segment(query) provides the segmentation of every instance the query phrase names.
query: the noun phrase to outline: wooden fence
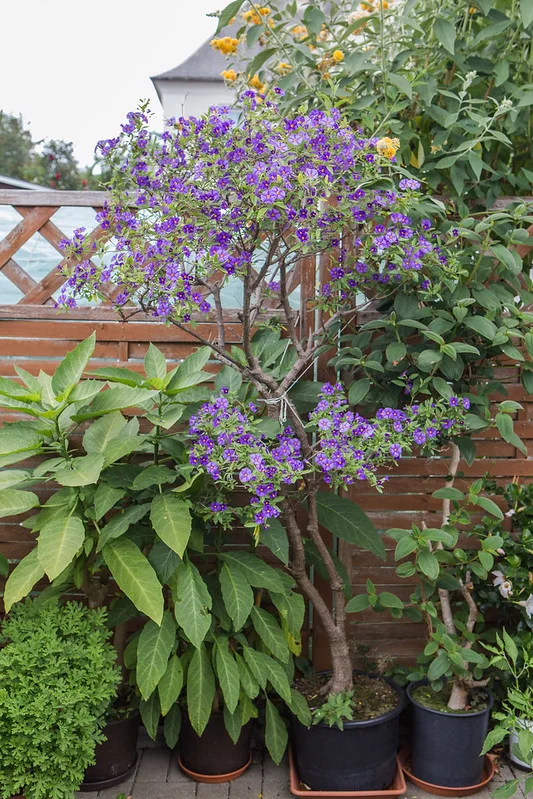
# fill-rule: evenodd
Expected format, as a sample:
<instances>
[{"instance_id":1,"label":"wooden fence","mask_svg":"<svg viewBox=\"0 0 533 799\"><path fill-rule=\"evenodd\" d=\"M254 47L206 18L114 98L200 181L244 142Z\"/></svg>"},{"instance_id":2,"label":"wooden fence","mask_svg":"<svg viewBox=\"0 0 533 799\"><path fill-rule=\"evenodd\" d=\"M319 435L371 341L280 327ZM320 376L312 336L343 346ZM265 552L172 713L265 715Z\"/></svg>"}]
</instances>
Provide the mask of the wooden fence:
<instances>
[{"instance_id":1,"label":"wooden fence","mask_svg":"<svg viewBox=\"0 0 533 799\"><path fill-rule=\"evenodd\" d=\"M53 295L64 281L56 267L37 281L19 261L20 248L35 235L40 235L58 251L58 263L62 257L59 245L64 233L52 222L55 211L64 206L101 208L105 194L97 192L0 191L0 206L14 207L22 219L0 243L0 272L23 294L17 303L3 304L0 292L0 376L13 376L15 363L34 374L43 369L51 373L68 350L95 330L97 343L92 366L126 365L133 370L140 369L149 341L161 348L171 365L186 356L197 344L191 335L142 315L123 322L112 309L104 305L77 309L68 313L55 309ZM429 526L437 526L440 502L431 497L432 492L443 485L448 470L446 453L437 459L407 458L389 472L389 480L382 495L362 483L353 487L352 496L369 514L379 531L424 522ZM353 657L358 655L361 645L369 648L370 660L383 653L404 662L412 662L423 645L424 630L421 625L392 619L388 613L377 615L370 610L351 618ZM502 486L517 476L526 482L533 478L533 461L489 432L478 436L478 457L471 467L459 466L464 480L490 474ZM384 564L371 555L340 542L339 554L350 575L354 592L363 590L367 577L381 590L390 590L406 598L412 588L410 581L396 577L392 541L385 538L388 559ZM526 444L533 442L533 397L526 395L519 382L516 366L510 363L501 366L499 377L506 383L509 398L521 402L525 409L518 414L515 428ZM296 312L301 332L307 332L313 323L313 314L309 310L316 278L314 259L304 259L293 271L292 286L300 289L300 307ZM33 537L14 520L4 519L0 521L0 550L14 562L31 549ZM226 316L226 335L229 343L240 341L241 327L237 309ZM320 630L315 629L313 650L315 665L328 666ZM217 337L214 319L203 316L198 331L207 339ZM17 417L3 412L0 420L9 421ZM97 226L92 234L95 239L105 234Z\"/></svg>"}]
</instances>

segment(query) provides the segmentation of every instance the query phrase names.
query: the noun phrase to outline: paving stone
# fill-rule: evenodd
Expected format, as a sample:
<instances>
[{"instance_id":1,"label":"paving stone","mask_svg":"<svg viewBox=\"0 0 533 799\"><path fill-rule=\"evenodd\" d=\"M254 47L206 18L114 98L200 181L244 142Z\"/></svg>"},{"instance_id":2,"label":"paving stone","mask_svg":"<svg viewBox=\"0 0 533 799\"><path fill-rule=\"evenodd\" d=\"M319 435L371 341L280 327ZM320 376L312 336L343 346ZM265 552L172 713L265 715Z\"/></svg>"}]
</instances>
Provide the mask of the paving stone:
<instances>
[{"instance_id":1,"label":"paving stone","mask_svg":"<svg viewBox=\"0 0 533 799\"><path fill-rule=\"evenodd\" d=\"M75 799L97 799L99 793L95 792L87 793L83 792L76 792L75 795Z\"/></svg>"},{"instance_id":2,"label":"paving stone","mask_svg":"<svg viewBox=\"0 0 533 799\"><path fill-rule=\"evenodd\" d=\"M178 764L178 755L177 750L172 750L170 758L170 765L167 777L167 782L170 784L180 784L180 786L184 783L190 783L196 787L196 783L189 778L181 769Z\"/></svg>"},{"instance_id":3,"label":"paving stone","mask_svg":"<svg viewBox=\"0 0 533 799\"><path fill-rule=\"evenodd\" d=\"M262 799L286 799L291 796L289 784L288 759L286 755L278 767L267 754L265 754L263 768L263 795Z\"/></svg>"},{"instance_id":4,"label":"paving stone","mask_svg":"<svg viewBox=\"0 0 533 799\"><path fill-rule=\"evenodd\" d=\"M263 775L263 764L261 754L258 751L252 752L252 763L245 773L239 778L229 784L229 795L230 799L261 799L262 795Z\"/></svg>"},{"instance_id":5,"label":"paving stone","mask_svg":"<svg viewBox=\"0 0 533 799\"><path fill-rule=\"evenodd\" d=\"M146 749L143 751L138 771L136 776L135 783L154 783L165 784L170 766L171 751L167 748L162 749Z\"/></svg>"},{"instance_id":6,"label":"paving stone","mask_svg":"<svg viewBox=\"0 0 533 799\"><path fill-rule=\"evenodd\" d=\"M197 799L228 799L229 791L229 783L210 784L198 783L197 786L197 794L196 792Z\"/></svg>"},{"instance_id":7,"label":"paving stone","mask_svg":"<svg viewBox=\"0 0 533 799\"><path fill-rule=\"evenodd\" d=\"M171 785L164 782L160 784L154 783L144 783L139 785L135 785L133 791L133 799L195 799L196 791L196 784L192 782L189 786L180 784L179 788L175 785Z\"/></svg>"}]
</instances>

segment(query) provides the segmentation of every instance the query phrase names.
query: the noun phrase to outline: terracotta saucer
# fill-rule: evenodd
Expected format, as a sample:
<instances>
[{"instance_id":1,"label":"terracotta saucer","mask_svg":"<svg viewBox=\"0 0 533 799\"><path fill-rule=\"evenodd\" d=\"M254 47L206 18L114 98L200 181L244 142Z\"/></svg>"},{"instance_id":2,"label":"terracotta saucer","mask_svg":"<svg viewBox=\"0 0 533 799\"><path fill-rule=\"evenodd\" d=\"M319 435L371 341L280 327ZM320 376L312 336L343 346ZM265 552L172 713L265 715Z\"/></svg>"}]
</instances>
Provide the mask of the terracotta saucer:
<instances>
[{"instance_id":1,"label":"terracotta saucer","mask_svg":"<svg viewBox=\"0 0 533 799\"><path fill-rule=\"evenodd\" d=\"M228 773L211 775L197 773L185 767L182 762L181 757L178 756L178 763L183 772L192 779L197 782L202 783L214 784L228 782L233 780L241 776L246 771L250 764L253 756L250 754L249 758L245 765L236 771Z\"/></svg>"},{"instance_id":2,"label":"terracotta saucer","mask_svg":"<svg viewBox=\"0 0 533 799\"><path fill-rule=\"evenodd\" d=\"M399 757L402 770L406 777L418 787L433 795L448 797L460 797L469 796L482 790L493 778L495 773L494 756L486 754L485 756L482 776L482 780L476 785L465 787L451 787L434 785L418 778L411 772L410 753L409 747L401 750Z\"/></svg>"}]
</instances>

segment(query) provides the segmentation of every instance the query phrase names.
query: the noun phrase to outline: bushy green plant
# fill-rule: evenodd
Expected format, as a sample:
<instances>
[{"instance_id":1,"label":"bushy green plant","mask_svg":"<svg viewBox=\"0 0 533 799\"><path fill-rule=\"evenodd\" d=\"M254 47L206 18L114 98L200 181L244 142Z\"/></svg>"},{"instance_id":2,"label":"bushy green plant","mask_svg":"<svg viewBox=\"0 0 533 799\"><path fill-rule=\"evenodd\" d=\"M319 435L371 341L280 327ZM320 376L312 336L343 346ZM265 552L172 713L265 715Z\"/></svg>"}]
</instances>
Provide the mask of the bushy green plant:
<instances>
[{"instance_id":1,"label":"bushy green plant","mask_svg":"<svg viewBox=\"0 0 533 799\"><path fill-rule=\"evenodd\" d=\"M474 0L470 4L443 0L338 0L325 4L319 0L283 3L276 0L263 6L253 0L233 0L220 15L221 28L234 18L235 45L225 50L232 70L225 73L230 83L245 84L251 79L253 86L278 85L285 90L284 109L297 107L304 103L319 107L331 102L342 108L352 123L374 132L375 137L388 135L399 139L401 161L417 177L427 183L431 192L444 195L463 216L468 207L490 208L500 195L530 194L533 175L530 116L533 99L533 5L527 0Z\"/></svg>"},{"instance_id":2,"label":"bushy green plant","mask_svg":"<svg viewBox=\"0 0 533 799\"><path fill-rule=\"evenodd\" d=\"M86 769L94 760L95 745L104 739L100 731L105 722L105 712L115 692L120 677L103 610L91 610L78 603L69 603L63 606L52 602L40 603L28 601L19 607L2 623L0 657L0 794L5 799L20 793L28 799L71 799L81 783Z\"/></svg>"}]
</instances>

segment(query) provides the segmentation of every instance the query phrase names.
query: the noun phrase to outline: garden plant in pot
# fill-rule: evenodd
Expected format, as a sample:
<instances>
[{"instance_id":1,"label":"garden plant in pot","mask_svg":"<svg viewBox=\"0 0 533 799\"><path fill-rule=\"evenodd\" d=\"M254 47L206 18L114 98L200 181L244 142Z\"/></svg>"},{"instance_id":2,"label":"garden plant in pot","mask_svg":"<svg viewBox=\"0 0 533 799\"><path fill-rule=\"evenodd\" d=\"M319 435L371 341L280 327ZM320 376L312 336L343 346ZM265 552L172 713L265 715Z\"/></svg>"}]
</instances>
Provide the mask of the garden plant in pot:
<instances>
[{"instance_id":1,"label":"garden plant in pot","mask_svg":"<svg viewBox=\"0 0 533 799\"><path fill-rule=\"evenodd\" d=\"M27 799L72 799L82 780L86 769L94 759L95 746L101 741L106 709L116 692L120 677L103 610L92 610L72 601L62 606L53 600L37 600L20 605L2 622L0 657L0 794L5 799L20 795Z\"/></svg>"},{"instance_id":2,"label":"garden plant in pot","mask_svg":"<svg viewBox=\"0 0 533 799\"><path fill-rule=\"evenodd\" d=\"M121 136L100 146L113 159L129 158L111 186L109 202L99 218L113 230L129 227L105 271L87 272L85 260L70 270L60 302L75 304L77 296L99 296L106 281L121 285L119 305L124 316L141 308L194 335L224 367L220 393L190 417L190 463L225 491L246 490L251 496L244 522L254 543L261 542L274 518L279 521L289 547L289 571L327 633L333 672L310 697L314 707L329 701L344 705L348 723L357 702L348 642L343 568L322 537L320 527L383 558L384 544L367 517L352 500L324 489L324 482L341 490L364 479L381 488L376 470L413 451L433 452L450 436L461 434L467 406L451 392L444 396L405 395L405 382L390 384L389 401L372 406L364 419L350 407L365 397L373 383L368 376L347 396L342 385L308 383L302 380L345 325L354 324L355 296L365 294L369 303L382 300L394 304L396 319L426 329L424 322L411 321L425 303L439 305L445 286L457 286L466 273L456 235L439 235L425 216L435 204L418 195L416 182L404 178L397 184L391 159L394 149L354 135L335 109L283 118L275 107L276 92L259 102L252 90L243 97L241 124L235 126L224 111L212 111L205 119L172 121L160 140L149 132L145 109L130 116ZM322 318L317 328L309 314L296 319L294 288L304 256L309 265L320 253L336 264L316 293L316 311ZM327 776L331 787L380 789L393 778L395 739L381 756L393 769L369 786L366 765L355 755ZM242 307L237 314L242 331L242 347L226 343L225 302L238 281L242 287ZM385 369L385 349L374 350L371 329L360 355L366 375ZM308 576L308 559L320 563L330 582L333 598L331 608ZM216 341L207 339L194 323L210 312L216 324ZM347 735L358 723L349 723L344 732L319 722L310 732L329 730L333 754L338 746L336 735ZM374 605L402 613L396 598L386 592L375 596ZM389 349L386 357L397 383L401 376L400 353ZM243 384L255 390L251 405L239 402L238 392ZM92 245L77 238L68 251L94 253ZM137 215L122 210L131 203L142 209ZM488 422L471 413L482 427Z\"/></svg>"}]
</instances>

